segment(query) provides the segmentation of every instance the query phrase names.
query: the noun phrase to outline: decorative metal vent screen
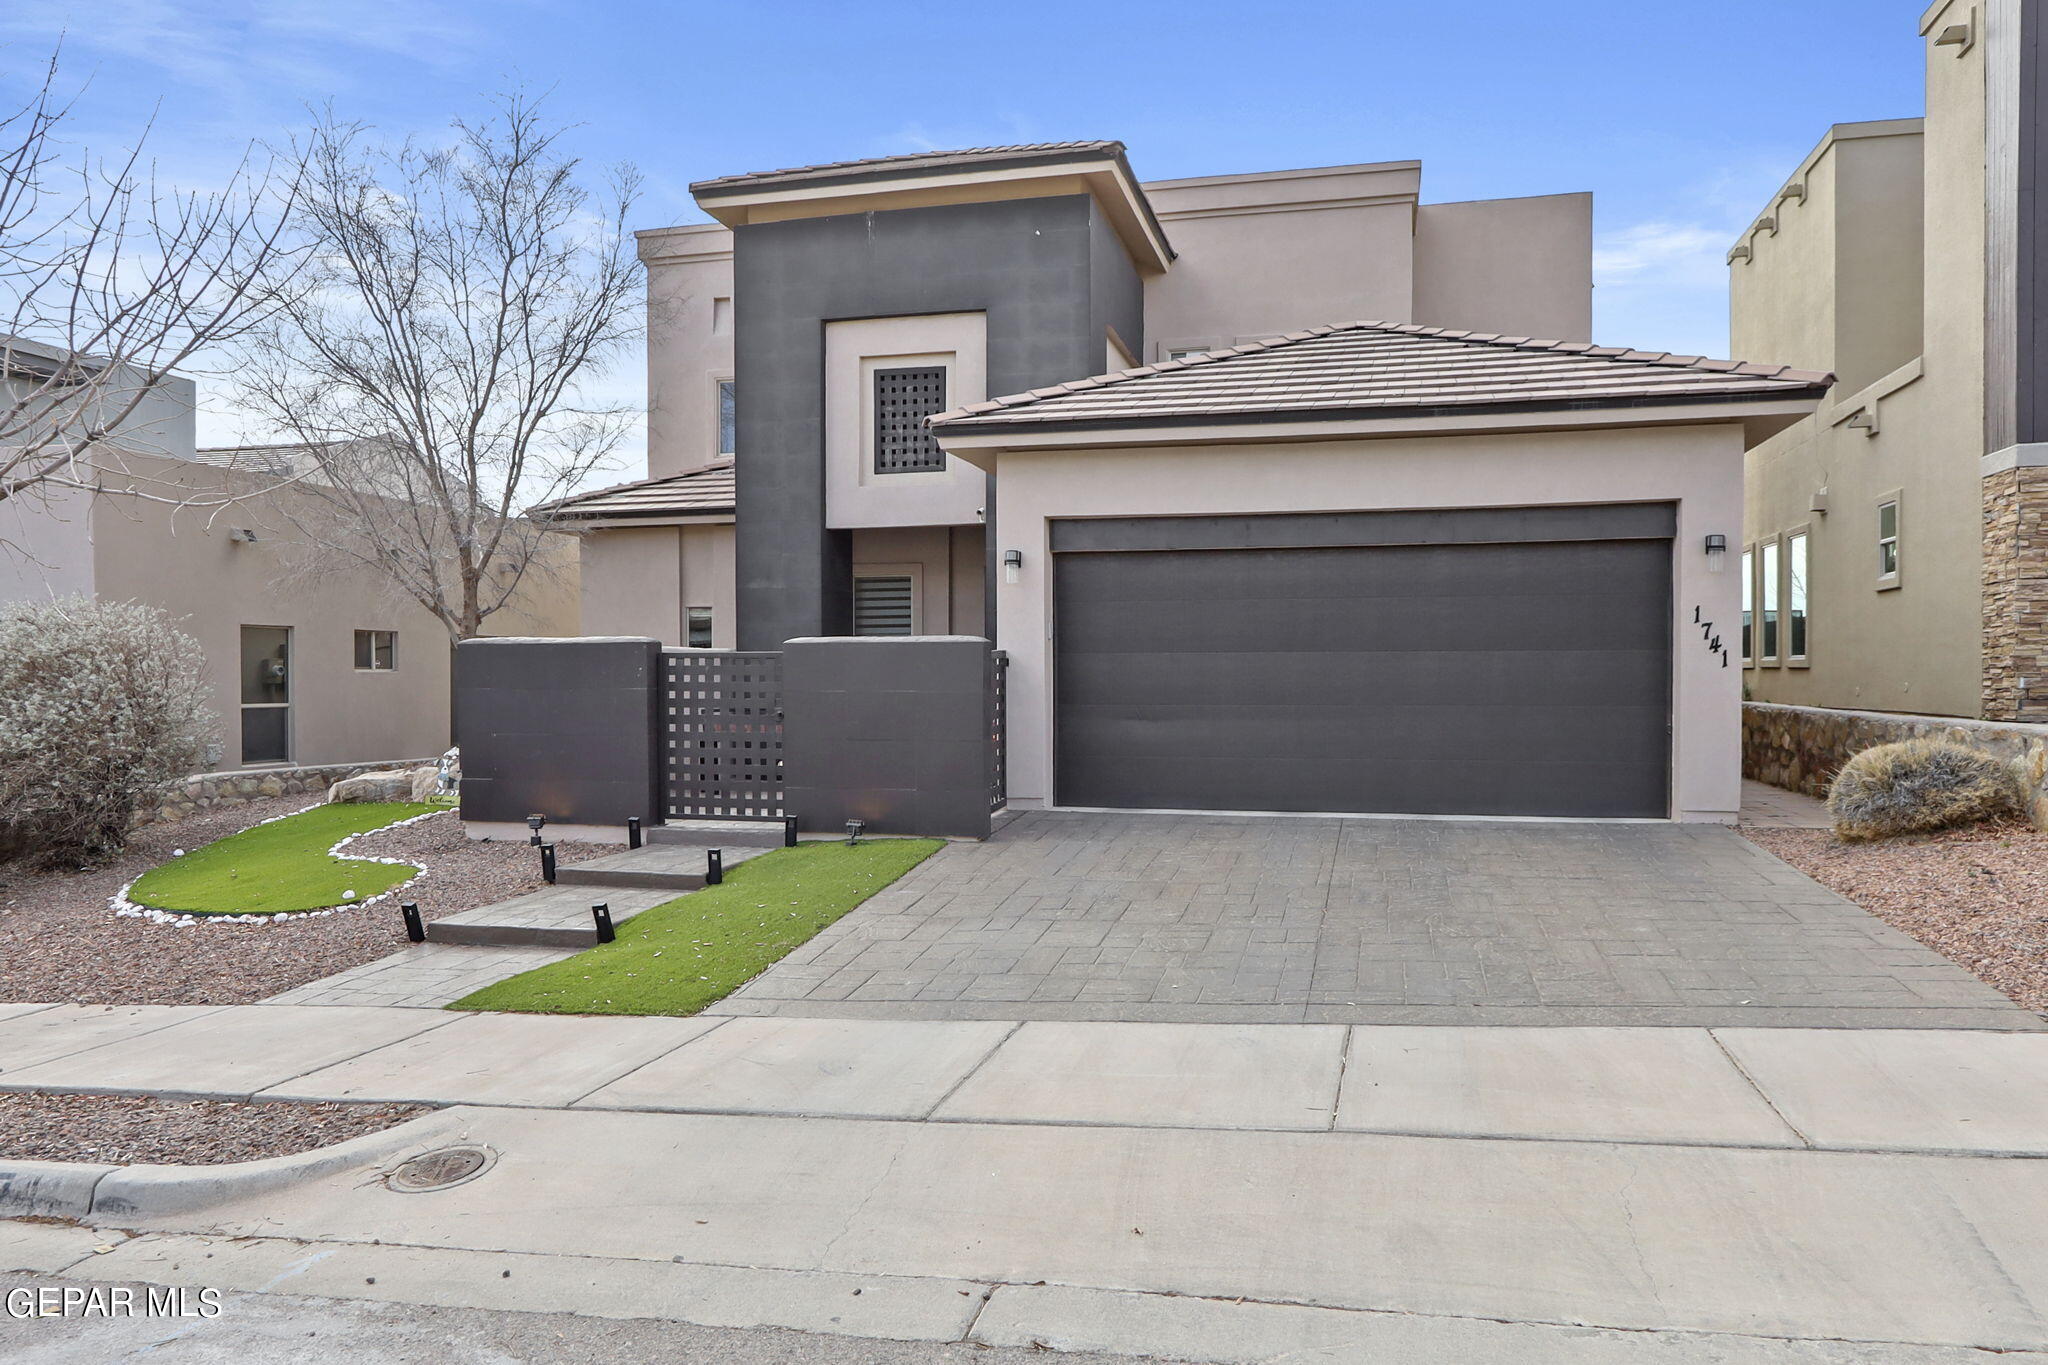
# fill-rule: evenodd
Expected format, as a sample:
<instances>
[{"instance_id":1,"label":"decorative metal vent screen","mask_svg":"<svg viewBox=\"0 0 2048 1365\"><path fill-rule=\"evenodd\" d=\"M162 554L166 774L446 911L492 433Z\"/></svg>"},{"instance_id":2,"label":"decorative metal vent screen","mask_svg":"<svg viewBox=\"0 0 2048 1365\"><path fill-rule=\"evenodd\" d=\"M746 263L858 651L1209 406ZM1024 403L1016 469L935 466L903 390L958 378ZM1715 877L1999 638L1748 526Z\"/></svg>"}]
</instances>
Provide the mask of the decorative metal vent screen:
<instances>
[{"instance_id":1,"label":"decorative metal vent screen","mask_svg":"<svg viewBox=\"0 0 2048 1365\"><path fill-rule=\"evenodd\" d=\"M875 473L943 471L946 458L923 419L946 409L946 371L944 367L878 370L874 374L874 435Z\"/></svg>"},{"instance_id":2,"label":"decorative metal vent screen","mask_svg":"<svg viewBox=\"0 0 2048 1365\"><path fill-rule=\"evenodd\" d=\"M908 576L856 577L854 597L854 634L862 636L909 635L913 632L913 582Z\"/></svg>"}]
</instances>

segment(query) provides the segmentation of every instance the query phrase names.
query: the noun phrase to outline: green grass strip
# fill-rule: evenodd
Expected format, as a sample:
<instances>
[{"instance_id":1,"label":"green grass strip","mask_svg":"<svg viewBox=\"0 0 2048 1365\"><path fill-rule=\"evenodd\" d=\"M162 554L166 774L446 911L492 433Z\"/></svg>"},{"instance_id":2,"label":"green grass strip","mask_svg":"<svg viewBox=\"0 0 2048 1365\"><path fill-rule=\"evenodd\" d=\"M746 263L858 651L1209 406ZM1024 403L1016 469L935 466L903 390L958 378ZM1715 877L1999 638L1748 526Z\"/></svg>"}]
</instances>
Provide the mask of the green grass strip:
<instances>
[{"instance_id":1,"label":"green grass strip","mask_svg":"<svg viewBox=\"0 0 2048 1365\"><path fill-rule=\"evenodd\" d=\"M691 1015L727 996L942 847L944 841L929 839L875 839L852 847L840 842L814 842L761 855L728 870L724 882L647 910L618 926L616 941L498 982L451 1004L450 1009L617 1015Z\"/></svg>"},{"instance_id":2,"label":"green grass strip","mask_svg":"<svg viewBox=\"0 0 2048 1365\"><path fill-rule=\"evenodd\" d=\"M354 891L354 901L364 901L418 875L414 866L330 857L327 850L344 837L377 829L447 806L432 803L331 803L256 826L201 847L143 874L126 893L131 902L163 910L198 915L291 913L349 904L343 892Z\"/></svg>"}]
</instances>

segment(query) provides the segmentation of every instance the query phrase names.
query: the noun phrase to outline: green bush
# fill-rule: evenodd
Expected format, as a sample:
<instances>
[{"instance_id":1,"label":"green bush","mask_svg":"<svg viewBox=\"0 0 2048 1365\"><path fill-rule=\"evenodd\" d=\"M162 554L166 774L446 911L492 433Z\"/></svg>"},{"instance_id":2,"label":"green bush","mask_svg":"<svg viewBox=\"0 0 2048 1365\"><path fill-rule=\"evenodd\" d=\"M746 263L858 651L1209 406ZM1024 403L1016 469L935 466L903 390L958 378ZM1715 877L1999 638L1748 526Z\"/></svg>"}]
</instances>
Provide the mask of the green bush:
<instances>
[{"instance_id":1,"label":"green bush","mask_svg":"<svg viewBox=\"0 0 2048 1365\"><path fill-rule=\"evenodd\" d=\"M1985 751L1942 740L1916 739L1866 749L1848 760L1831 784L1827 802L1839 838L1858 841L1937 831L2023 814L2026 808L2024 786L2012 765Z\"/></svg>"}]
</instances>

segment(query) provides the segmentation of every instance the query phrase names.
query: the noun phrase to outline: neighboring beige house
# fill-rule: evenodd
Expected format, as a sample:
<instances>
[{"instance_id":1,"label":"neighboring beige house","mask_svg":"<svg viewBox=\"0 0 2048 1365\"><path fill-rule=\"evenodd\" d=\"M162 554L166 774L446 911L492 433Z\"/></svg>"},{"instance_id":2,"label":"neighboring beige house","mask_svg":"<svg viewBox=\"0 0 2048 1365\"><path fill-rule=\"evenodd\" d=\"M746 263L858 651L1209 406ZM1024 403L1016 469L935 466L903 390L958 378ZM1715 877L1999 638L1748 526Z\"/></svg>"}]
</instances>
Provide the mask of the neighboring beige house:
<instances>
[{"instance_id":1,"label":"neighboring beige house","mask_svg":"<svg viewBox=\"0 0 2048 1365\"><path fill-rule=\"evenodd\" d=\"M2040 7L2017 0L1940 0L1919 20L1926 65L1926 117L1836 125L1792 172L1730 252L1732 350L1838 375L1818 412L1750 452L1742 566L1747 597L1743 652L1748 695L1764 703L2003 720L2048 720L2048 346L2047 206L2030 187L2048 112L2032 51L2042 40ZM1783 751L1762 766L1824 776L1827 756L1798 760ZM1766 737L1796 750L1814 735Z\"/></svg>"},{"instance_id":2,"label":"neighboring beige house","mask_svg":"<svg viewBox=\"0 0 2048 1365\"><path fill-rule=\"evenodd\" d=\"M928 153L724 177L692 186L715 224L642 233L650 290L650 479L566 500L554 513L585 522L584 629L700 648L774 651L803 636L986 635L1006 654L1003 797L1013 807L1733 820L1739 801L1739 543L1744 451L1808 416L1832 377L1763 351L1759 366L1592 344L1588 195L1424 205L1415 161L1139 183L1117 142L1071 142ZM911 788L921 780L917 750L873 716L848 716L860 740L804 761ZM688 754L744 757L752 734L740 720Z\"/></svg>"},{"instance_id":3,"label":"neighboring beige house","mask_svg":"<svg viewBox=\"0 0 2048 1365\"><path fill-rule=\"evenodd\" d=\"M448 747L451 646L442 623L371 570L313 561L295 536L282 503L295 495L287 480L302 472L285 446L202 452L193 450L193 392L189 381L177 380L114 447L95 457L119 476L108 481L147 491L152 497L68 494L0 502L0 601L82 594L104 600L143 602L169 612L203 648L219 729L209 769L354 764L432 755ZM550 575L534 577L517 604L486 622L487 635L573 635L578 631L576 539L564 535Z\"/></svg>"}]
</instances>

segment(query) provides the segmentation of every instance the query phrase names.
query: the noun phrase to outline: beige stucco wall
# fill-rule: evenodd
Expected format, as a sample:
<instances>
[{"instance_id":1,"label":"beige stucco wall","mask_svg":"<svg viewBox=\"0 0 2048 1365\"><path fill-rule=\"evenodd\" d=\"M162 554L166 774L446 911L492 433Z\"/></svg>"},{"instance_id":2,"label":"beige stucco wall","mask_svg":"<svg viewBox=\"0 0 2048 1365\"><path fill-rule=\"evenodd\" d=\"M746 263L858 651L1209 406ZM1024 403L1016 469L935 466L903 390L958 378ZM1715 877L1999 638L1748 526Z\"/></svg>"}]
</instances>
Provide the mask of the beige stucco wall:
<instances>
[{"instance_id":1,"label":"beige stucco wall","mask_svg":"<svg viewBox=\"0 0 2048 1365\"><path fill-rule=\"evenodd\" d=\"M942 471L877 473L875 469L875 373L882 369L939 368L945 370L947 409L986 399L986 314L972 312L835 321L824 324L826 525L834 528L978 526L986 496L986 481L980 470L953 460Z\"/></svg>"},{"instance_id":2,"label":"beige stucco wall","mask_svg":"<svg viewBox=\"0 0 2048 1365\"><path fill-rule=\"evenodd\" d=\"M648 476L661 477L699 466L719 457L717 381L733 377L733 286L732 233L716 224L667 228L638 234L639 252L647 270Z\"/></svg>"},{"instance_id":3,"label":"beige stucco wall","mask_svg":"<svg viewBox=\"0 0 2048 1365\"><path fill-rule=\"evenodd\" d=\"M687 645L686 607L709 606L713 614L713 648L732 649L735 641L733 525L728 521L720 523L603 528L590 531L581 543L582 570L581 633L589 635L648 635L670 646Z\"/></svg>"},{"instance_id":4,"label":"beige stucco wall","mask_svg":"<svg viewBox=\"0 0 2048 1365\"><path fill-rule=\"evenodd\" d=\"M958 527L941 526L859 529L851 533L854 576L908 572L913 579L913 632L921 634L983 634L983 531L978 525Z\"/></svg>"},{"instance_id":5,"label":"beige stucco wall","mask_svg":"<svg viewBox=\"0 0 2048 1365\"><path fill-rule=\"evenodd\" d=\"M1745 544L1768 545L1799 528L1810 528L1810 646L1807 666L1753 666L1744 673L1753 699L1797 705L1965 716L1981 715L1982 502L1979 473L1984 417L1984 100L1981 50L1963 54L1928 46L1926 119L1838 127L1789 178L1806 184L1807 200L1776 203L1777 230L1746 233L1753 259L1731 262L1731 335L1735 354L1746 359L1825 369L1841 366L1842 381L1817 413L1751 451L1746 479ZM1899 585L1881 588L1877 574L1877 505L1896 493L1901 503ZM1826 513L1811 510L1825 488ZM1850 422L1874 421L1876 435Z\"/></svg>"},{"instance_id":6,"label":"beige stucco wall","mask_svg":"<svg viewBox=\"0 0 2048 1365\"><path fill-rule=\"evenodd\" d=\"M1591 270L1593 197L1589 192L1531 197L1419 205L1416 220L1413 321L1433 325L1564 340L1591 340Z\"/></svg>"},{"instance_id":7,"label":"beige stucco wall","mask_svg":"<svg viewBox=\"0 0 2048 1365\"><path fill-rule=\"evenodd\" d=\"M1678 526L1674 545L1673 814L1683 821L1731 821L1739 803L1740 672L1709 651L1692 622L1695 606L1730 641L1739 599L1734 572L1710 573L1701 546L1707 534L1730 535L1741 522L1742 436L1738 425L1680 427L1146 449L1004 452L998 456L998 549L1024 552L1020 582L996 586L1000 638L1009 655L1009 792L1013 806L1040 806L1050 799L1053 738L1050 523L1056 518L1671 501L1677 504Z\"/></svg>"}]
</instances>

